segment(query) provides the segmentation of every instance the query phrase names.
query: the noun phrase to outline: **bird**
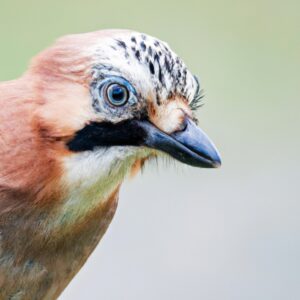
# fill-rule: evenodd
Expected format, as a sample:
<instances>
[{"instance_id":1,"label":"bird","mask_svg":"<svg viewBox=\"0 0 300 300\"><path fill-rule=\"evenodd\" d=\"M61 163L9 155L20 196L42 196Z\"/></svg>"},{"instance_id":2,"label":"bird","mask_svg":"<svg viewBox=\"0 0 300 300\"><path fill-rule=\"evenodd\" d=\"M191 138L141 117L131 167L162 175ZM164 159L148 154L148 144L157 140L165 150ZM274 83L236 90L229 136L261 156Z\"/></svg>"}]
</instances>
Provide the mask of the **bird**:
<instances>
[{"instance_id":1,"label":"bird","mask_svg":"<svg viewBox=\"0 0 300 300\"><path fill-rule=\"evenodd\" d=\"M195 112L201 104L202 92L199 81L167 43L149 35L130 30L118 29L107 29L93 32L68 35L58 39L54 44L34 57L23 75L17 79L0 83L0 299L57 299L62 292L84 264L105 233L116 211L120 187L127 177L138 172L148 159L165 156L194 167L216 168L221 165L220 155L215 145L198 125Z\"/></svg>"}]
</instances>

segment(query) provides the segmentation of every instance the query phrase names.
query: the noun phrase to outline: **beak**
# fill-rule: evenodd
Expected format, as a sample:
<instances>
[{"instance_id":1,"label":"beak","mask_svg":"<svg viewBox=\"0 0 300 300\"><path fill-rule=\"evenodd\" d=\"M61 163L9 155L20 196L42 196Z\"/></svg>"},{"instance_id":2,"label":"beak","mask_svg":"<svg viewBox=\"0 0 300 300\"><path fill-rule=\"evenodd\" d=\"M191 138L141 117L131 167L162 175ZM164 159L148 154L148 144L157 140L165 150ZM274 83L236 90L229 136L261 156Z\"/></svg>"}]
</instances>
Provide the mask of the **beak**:
<instances>
[{"instance_id":1,"label":"beak","mask_svg":"<svg viewBox=\"0 0 300 300\"><path fill-rule=\"evenodd\" d=\"M213 143L203 131L192 121L186 117L184 129L169 135L163 132L148 121L138 121L138 126L143 128L146 133L146 137L143 142L144 145L167 153L176 159L186 164L197 167L210 168L218 168L221 164L221 158L216 148Z\"/></svg>"}]
</instances>

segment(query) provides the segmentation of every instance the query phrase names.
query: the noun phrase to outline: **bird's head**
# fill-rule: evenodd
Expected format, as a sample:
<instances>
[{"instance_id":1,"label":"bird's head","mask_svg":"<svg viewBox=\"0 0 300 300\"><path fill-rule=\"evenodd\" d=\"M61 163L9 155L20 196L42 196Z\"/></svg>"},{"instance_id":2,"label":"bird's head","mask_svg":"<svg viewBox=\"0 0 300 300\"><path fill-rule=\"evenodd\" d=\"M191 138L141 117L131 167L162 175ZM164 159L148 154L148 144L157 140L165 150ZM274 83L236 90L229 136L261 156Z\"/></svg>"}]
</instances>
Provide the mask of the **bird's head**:
<instances>
[{"instance_id":1,"label":"bird's head","mask_svg":"<svg viewBox=\"0 0 300 300\"><path fill-rule=\"evenodd\" d=\"M44 125L44 130L50 137L63 140L67 149L73 153L94 152L105 148L106 154L112 156L112 149L119 149L113 160L121 160L127 158L129 154L140 158L163 152L182 162L193 166L209 168L218 167L221 163L220 157L215 147L208 137L196 124L193 110L197 107L200 96L200 86L198 80L187 68L181 59L171 50L167 44L150 36L136 32L120 30L109 30L85 34L73 35L62 38L53 46L40 54L31 65L30 74L38 78L36 88L44 102L38 116Z\"/></svg>"},{"instance_id":2,"label":"bird's head","mask_svg":"<svg viewBox=\"0 0 300 300\"><path fill-rule=\"evenodd\" d=\"M179 161L193 166L209 168L217 167L222 163L215 147L206 135L196 124L193 110L199 105L200 87L198 80L191 73L180 58L163 42L141 33L121 30L107 30L97 32L67 36L62 38L34 59L28 71L18 80L1 85L3 111L0 116L1 154L0 193L1 270L0 291L3 286L5 299L17 299L19 294L27 299L44 298L56 298L80 268L95 247L107 228L115 212L120 184L127 174L141 162L151 156L164 152ZM17 280L11 280L12 271Z\"/></svg>"}]
</instances>

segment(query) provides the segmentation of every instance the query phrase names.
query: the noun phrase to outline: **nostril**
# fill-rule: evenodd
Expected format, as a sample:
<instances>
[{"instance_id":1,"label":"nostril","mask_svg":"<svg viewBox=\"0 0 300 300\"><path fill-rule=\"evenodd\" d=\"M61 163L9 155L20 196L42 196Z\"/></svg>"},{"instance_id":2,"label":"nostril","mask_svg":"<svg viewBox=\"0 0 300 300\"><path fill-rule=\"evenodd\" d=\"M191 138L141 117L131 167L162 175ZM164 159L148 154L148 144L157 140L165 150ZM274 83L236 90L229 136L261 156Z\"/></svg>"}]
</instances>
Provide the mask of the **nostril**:
<instances>
[{"instance_id":1,"label":"nostril","mask_svg":"<svg viewBox=\"0 0 300 300\"><path fill-rule=\"evenodd\" d=\"M172 134L172 136L176 136L176 134L182 132L186 130L188 123L187 125L186 119L187 118L185 118L178 127Z\"/></svg>"}]
</instances>

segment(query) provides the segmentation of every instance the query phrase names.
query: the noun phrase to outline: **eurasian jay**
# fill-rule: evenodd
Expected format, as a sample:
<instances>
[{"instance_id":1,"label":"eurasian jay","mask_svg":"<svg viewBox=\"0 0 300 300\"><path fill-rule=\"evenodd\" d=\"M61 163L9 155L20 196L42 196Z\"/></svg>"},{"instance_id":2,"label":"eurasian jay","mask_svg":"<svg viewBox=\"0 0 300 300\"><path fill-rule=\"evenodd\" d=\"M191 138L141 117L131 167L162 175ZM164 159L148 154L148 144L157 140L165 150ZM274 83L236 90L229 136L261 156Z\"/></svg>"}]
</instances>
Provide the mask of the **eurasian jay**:
<instances>
[{"instance_id":1,"label":"eurasian jay","mask_svg":"<svg viewBox=\"0 0 300 300\"><path fill-rule=\"evenodd\" d=\"M182 60L165 43L145 34L122 30L106 30L96 32L67 36L60 39L52 46L34 58L27 72L18 80L0 83L0 99L1 103L0 122L0 299L56 299L85 262L104 234L116 210L120 186L127 174L137 171L147 158L165 153L179 161L197 167L217 167L222 163L215 147L203 131L197 127L193 111L198 107L201 96L199 82L186 67Z\"/></svg>"}]
</instances>

